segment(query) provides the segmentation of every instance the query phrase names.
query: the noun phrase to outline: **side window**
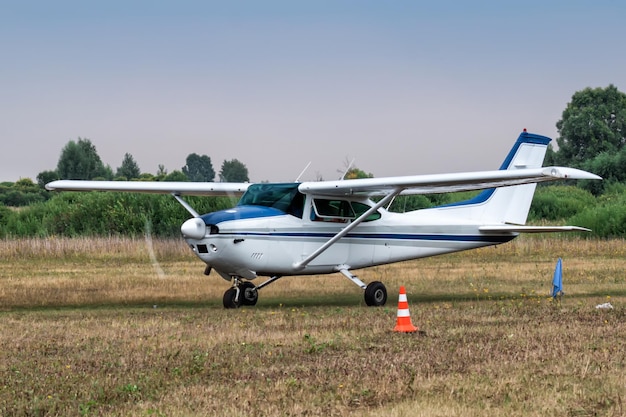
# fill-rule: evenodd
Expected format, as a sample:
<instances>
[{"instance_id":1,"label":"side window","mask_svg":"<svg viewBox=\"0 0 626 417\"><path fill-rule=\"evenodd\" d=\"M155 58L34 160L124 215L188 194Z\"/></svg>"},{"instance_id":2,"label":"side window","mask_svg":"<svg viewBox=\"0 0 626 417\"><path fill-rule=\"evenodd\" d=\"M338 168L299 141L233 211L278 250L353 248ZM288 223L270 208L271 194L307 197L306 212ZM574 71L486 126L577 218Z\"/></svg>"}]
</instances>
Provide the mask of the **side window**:
<instances>
[{"instance_id":1,"label":"side window","mask_svg":"<svg viewBox=\"0 0 626 417\"><path fill-rule=\"evenodd\" d=\"M355 214L349 201L343 200L319 199L314 199L313 210L311 214L311 219L315 221L347 222L348 221L355 218Z\"/></svg>"},{"instance_id":2,"label":"side window","mask_svg":"<svg viewBox=\"0 0 626 417\"><path fill-rule=\"evenodd\" d=\"M311 220L316 221L348 222L357 218L371 208L367 204L345 200L318 199L314 199L313 204L313 209L311 213ZM378 212L374 212L367 217L364 221L371 221L379 219L382 215Z\"/></svg>"}]
</instances>

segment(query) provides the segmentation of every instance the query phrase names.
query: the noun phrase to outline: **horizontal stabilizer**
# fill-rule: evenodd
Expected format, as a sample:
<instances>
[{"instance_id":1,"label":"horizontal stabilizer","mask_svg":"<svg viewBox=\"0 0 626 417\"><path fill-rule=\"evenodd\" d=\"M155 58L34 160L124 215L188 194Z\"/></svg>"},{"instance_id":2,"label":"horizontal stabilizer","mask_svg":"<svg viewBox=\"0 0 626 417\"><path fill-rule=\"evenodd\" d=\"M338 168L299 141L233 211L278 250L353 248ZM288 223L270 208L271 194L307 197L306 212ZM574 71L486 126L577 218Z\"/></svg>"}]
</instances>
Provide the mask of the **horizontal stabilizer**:
<instances>
[{"instance_id":1,"label":"horizontal stabilizer","mask_svg":"<svg viewBox=\"0 0 626 417\"><path fill-rule=\"evenodd\" d=\"M488 225L486 226L479 226L479 231L487 233L499 233L503 232L520 233L539 233L562 232L568 232L579 231L590 232L591 230L586 228L575 226L533 226L511 225Z\"/></svg>"}]
</instances>

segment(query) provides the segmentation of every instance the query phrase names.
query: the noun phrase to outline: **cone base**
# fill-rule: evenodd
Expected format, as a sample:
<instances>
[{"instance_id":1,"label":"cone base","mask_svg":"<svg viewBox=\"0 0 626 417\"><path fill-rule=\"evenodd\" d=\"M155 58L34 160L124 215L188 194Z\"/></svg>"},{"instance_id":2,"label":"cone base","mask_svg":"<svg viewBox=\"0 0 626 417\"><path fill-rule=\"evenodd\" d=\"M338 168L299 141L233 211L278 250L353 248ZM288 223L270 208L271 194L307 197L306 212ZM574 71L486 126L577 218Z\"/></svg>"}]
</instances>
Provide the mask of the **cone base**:
<instances>
[{"instance_id":1,"label":"cone base","mask_svg":"<svg viewBox=\"0 0 626 417\"><path fill-rule=\"evenodd\" d=\"M402 332L407 333L419 331L419 328L410 324L405 324L403 325L396 325L393 330L395 332Z\"/></svg>"}]
</instances>

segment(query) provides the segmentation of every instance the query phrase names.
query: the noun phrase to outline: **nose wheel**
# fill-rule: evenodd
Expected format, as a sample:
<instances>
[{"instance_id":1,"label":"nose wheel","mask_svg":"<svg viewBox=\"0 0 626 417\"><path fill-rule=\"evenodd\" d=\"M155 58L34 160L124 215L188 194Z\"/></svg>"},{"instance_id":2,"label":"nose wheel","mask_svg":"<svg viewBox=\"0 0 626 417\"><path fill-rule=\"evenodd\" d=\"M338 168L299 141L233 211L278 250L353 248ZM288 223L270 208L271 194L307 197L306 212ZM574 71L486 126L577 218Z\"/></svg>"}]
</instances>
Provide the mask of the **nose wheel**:
<instances>
[{"instance_id":1,"label":"nose wheel","mask_svg":"<svg viewBox=\"0 0 626 417\"><path fill-rule=\"evenodd\" d=\"M234 287L229 289L224 293L223 300L223 304L224 308L229 309L239 308L242 304L239 296L240 290Z\"/></svg>"},{"instance_id":2,"label":"nose wheel","mask_svg":"<svg viewBox=\"0 0 626 417\"><path fill-rule=\"evenodd\" d=\"M243 305L250 306L256 305L258 298L258 291L256 286L252 283L248 281L242 281L236 280L233 286L224 293L223 300L223 307L229 309L238 308Z\"/></svg>"}]
</instances>

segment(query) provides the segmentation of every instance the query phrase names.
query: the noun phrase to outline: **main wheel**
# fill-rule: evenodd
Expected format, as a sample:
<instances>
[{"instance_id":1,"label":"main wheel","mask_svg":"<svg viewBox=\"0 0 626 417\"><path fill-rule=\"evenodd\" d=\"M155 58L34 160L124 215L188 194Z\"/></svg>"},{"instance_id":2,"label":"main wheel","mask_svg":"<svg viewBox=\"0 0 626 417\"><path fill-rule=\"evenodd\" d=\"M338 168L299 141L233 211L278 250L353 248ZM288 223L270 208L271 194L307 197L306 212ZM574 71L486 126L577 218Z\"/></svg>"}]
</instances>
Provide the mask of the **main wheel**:
<instances>
[{"instance_id":1,"label":"main wheel","mask_svg":"<svg viewBox=\"0 0 626 417\"><path fill-rule=\"evenodd\" d=\"M246 281L239 286L240 290L240 298L243 305L252 306L256 305L258 298L258 292L256 287L252 282Z\"/></svg>"},{"instance_id":2,"label":"main wheel","mask_svg":"<svg viewBox=\"0 0 626 417\"><path fill-rule=\"evenodd\" d=\"M382 282L377 281L373 281L367 285L364 296L366 304L369 306L381 306L385 305L387 298L387 293L386 288Z\"/></svg>"},{"instance_id":3,"label":"main wheel","mask_svg":"<svg viewBox=\"0 0 626 417\"><path fill-rule=\"evenodd\" d=\"M241 291L239 295L239 300L236 300L237 296L237 288L230 288L224 293L223 300L223 304L224 308L229 309L239 308L242 304L242 299L243 299Z\"/></svg>"}]
</instances>

